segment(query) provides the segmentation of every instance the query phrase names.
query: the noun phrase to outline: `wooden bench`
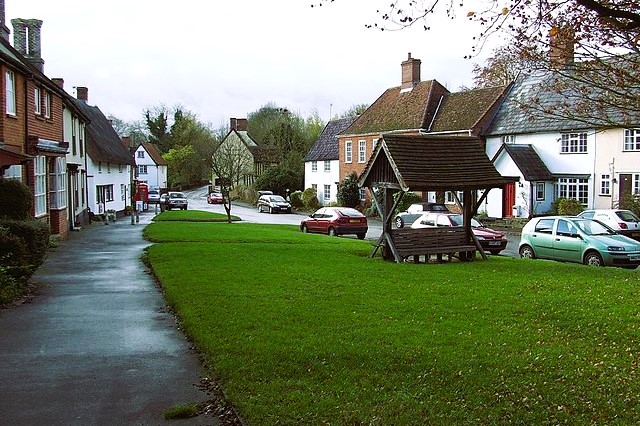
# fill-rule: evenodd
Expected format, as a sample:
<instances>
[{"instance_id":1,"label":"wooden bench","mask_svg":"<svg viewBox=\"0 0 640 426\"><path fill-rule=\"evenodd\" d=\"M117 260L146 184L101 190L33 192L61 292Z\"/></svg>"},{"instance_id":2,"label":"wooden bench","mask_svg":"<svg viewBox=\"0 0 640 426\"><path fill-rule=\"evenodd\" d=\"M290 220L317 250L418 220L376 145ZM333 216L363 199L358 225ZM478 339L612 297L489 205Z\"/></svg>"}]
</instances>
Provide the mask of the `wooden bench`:
<instances>
[{"instance_id":1,"label":"wooden bench","mask_svg":"<svg viewBox=\"0 0 640 426\"><path fill-rule=\"evenodd\" d=\"M472 259L475 257L476 246L473 242L467 235L464 228L460 227L434 227L417 229L408 228L392 229L390 234L396 251L401 261L403 261L410 257L413 257L414 262L418 262L420 256L425 256L425 262L428 262L431 255L437 255L440 261L443 254L448 255L450 261L458 252L458 257L463 260Z\"/></svg>"}]
</instances>

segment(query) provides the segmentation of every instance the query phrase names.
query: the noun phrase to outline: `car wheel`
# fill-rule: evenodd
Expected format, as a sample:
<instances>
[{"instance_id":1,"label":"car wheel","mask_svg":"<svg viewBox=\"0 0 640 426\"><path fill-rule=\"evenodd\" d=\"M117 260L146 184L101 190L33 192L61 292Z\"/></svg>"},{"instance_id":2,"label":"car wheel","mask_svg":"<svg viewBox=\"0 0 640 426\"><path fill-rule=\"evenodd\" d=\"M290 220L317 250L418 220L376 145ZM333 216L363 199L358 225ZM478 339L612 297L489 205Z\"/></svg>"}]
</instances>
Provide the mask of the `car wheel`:
<instances>
[{"instance_id":1,"label":"car wheel","mask_svg":"<svg viewBox=\"0 0 640 426\"><path fill-rule=\"evenodd\" d=\"M530 259L535 259L535 254L532 248L528 245L522 245L524 246L520 247L519 252L521 258Z\"/></svg>"},{"instance_id":2,"label":"car wheel","mask_svg":"<svg viewBox=\"0 0 640 426\"><path fill-rule=\"evenodd\" d=\"M489 252L493 255L498 255L501 251L502 250L493 250Z\"/></svg>"},{"instance_id":3,"label":"car wheel","mask_svg":"<svg viewBox=\"0 0 640 426\"><path fill-rule=\"evenodd\" d=\"M363 240L365 238L365 234L363 233L359 233L358 235L357 233L357 238L361 240Z\"/></svg>"},{"instance_id":4,"label":"car wheel","mask_svg":"<svg viewBox=\"0 0 640 426\"><path fill-rule=\"evenodd\" d=\"M303 233L308 233L309 231L307 226L306 225L302 225L302 228L301 229Z\"/></svg>"},{"instance_id":5,"label":"car wheel","mask_svg":"<svg viewBox=\"0 0 640 426\"><path fill-rule=\"evenodd\" d=\"M398 216L398 217L395 218L395 224L397 228L403 228L404 226L404 222L402 218Z\"/></svg>"},{"instance_id":6,"label":"car wheel","mask_svg":"<svg viewBox=\"0 0 640 426\"><path fill-rule=\"evenodd\" d=\"M331 227L329 227L328 231L328 235L331 236L337 236L337 232L336 232L335 228Z\"/></svg>"},{"instance_id":7,"label":"car wheel","mask_svg":"<svg viewBox=\"0 0 640 426\"><path fill-rule=\"evenodd\" d=\"M590 266L603 266L603 261L601 256L596 252L590 252L585 255L584 262L584 264Z\"/></svg>"}]
</instances>

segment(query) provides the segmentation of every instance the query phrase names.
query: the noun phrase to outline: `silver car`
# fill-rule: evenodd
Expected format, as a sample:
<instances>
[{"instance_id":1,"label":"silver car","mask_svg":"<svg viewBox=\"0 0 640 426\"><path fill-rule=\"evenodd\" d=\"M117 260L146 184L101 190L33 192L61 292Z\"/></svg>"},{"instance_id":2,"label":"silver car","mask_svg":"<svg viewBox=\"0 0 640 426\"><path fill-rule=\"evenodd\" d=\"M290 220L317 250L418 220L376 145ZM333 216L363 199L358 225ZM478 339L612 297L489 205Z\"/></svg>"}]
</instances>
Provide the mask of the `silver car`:
<instances>
[{"instance_id":1,"label":"silver car","mask_svg":"<svg viewBox=\"0 0 640 426\"><path fill-rule=\"evenodd\" d=\"M634 239L640 241L640 220L634 213L629 210L619 209L597 209L593 210L586 210L580 213L578 217L594 219L604 223L621 234L625 235Z\"/></svg>"}]
</instances>

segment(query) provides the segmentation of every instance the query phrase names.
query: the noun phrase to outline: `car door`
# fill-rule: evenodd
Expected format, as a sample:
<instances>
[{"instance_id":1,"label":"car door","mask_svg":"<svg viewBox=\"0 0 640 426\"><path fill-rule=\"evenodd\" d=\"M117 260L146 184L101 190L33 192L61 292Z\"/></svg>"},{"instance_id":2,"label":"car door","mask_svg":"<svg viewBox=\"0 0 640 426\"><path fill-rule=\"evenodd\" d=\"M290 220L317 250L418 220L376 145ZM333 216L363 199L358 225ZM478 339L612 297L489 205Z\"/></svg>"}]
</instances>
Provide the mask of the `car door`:
<instances>
[{"instance_id":1,"label":"car door","mask_svg":"<svg viewBox=\"0 0 640 426\"><path fill-rule=\"evenodd\" d=\"M322 222L324 214L326 209L319 209L309 217L311 219L306 221L307 227L310 231L315 232L322 232Z\"/></svg>"},{"instance_id":2,"label":"car door","mask_svg":"<svg viewBox=\"0 0 640 426\"><path fill-rule=\"evenodd\" d=\"M581 263L582 259L582 251L584 242L579 233L575 225L569 221L564 219L558 219L553 240L553 255L555 259L565 261L576 262Z\"/></svg>"},{"instance_id":3,"label":"car door","mask_svg":"<svg viewBox=\"0 0 640 426\"><path fill-rule=\"evenodd\" d=\"M553 232L555 224L555 219L551 218L547 219L542 218L536 224L533 232L532 232L530 240L533 246L537 257L541 258L554 259L553 250L553 239L554 237Z\"/></svg>"}]
</instances>

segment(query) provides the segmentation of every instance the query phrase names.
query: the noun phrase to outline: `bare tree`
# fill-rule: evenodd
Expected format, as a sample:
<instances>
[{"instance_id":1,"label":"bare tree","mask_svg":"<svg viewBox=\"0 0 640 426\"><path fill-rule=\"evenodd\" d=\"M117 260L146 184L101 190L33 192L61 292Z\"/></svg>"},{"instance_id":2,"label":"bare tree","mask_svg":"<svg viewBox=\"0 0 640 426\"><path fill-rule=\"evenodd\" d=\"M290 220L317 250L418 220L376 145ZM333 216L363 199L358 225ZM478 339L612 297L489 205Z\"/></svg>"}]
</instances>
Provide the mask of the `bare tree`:
<instances>
[{"instance_id":1,"label":"bare tree","mask_svg":"<svg viewBox=\"0 0 640 426\"><path fill-rule=\"evenodd\" d=\"M252 169L253 165L252 158L241 143L232 143L228 141L219 145L212 155L211 162L211 169L215 177L214 184L219 186L223 196L224 200L223 204L227 215L228 222L231 223L231 215L232 201L230 196L231 192L242 180L245 175Z\"/></svg>"}]
</instances>

